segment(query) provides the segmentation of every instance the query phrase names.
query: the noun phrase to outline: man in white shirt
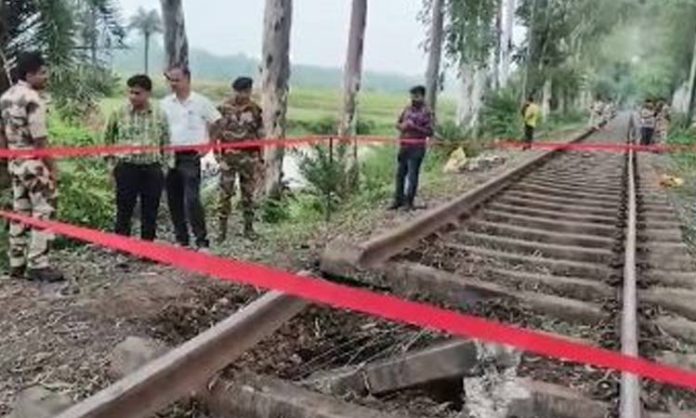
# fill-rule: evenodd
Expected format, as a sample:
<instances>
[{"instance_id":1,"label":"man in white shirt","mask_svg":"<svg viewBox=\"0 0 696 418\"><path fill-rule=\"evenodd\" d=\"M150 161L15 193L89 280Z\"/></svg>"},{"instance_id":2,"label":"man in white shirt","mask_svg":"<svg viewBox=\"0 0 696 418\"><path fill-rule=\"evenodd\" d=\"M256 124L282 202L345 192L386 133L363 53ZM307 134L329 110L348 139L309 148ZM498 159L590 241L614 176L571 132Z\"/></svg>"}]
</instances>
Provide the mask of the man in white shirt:
<instances>
[{"instance_id":1,"label":"man in white shirt","mask_svg":"<svg viewBox=\"0 0 696 418\"><path fill-rule=\"evenodd\" d=\"M196 246L200 249L207 249L209 245L206 226L204 209L200 199L201 169L201 153L197 151L176 151L174 162L167 175L166 186L168 201L178 244L188 247L190 238L188 226L190 225L196 240ZM191 91L191 74L187 68L171 68L166 75L173 93L161 100L161 108L166 115L170 132L170 143L175 146L185 146L204 145L212 142L210 135L210 126L222 117L210 100L199 94Z\"/></svg>"}]
</instances>

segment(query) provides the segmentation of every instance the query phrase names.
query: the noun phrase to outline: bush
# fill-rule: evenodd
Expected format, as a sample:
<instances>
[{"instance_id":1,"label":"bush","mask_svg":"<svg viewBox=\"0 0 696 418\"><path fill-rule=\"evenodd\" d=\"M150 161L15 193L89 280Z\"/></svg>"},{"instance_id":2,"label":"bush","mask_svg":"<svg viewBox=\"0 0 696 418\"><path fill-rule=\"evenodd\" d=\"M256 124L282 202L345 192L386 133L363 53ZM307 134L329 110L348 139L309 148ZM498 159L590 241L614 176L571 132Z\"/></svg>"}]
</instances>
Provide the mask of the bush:
<instances>
[{"instance_id":1,"label":"bush","mask_svg":"<svg viewBox=\"0 0 696 418\"><path fill-rule=\"evenodd\" d=\"M51 90L56 99L56 108L62 118L72 122L78 122L86 115L98 110L98 100L104 97L112 96L117 90L119 80L111 71L86 65L79 65L75 67L56 67L51 72Z\"/></svg>"},{"instance_id":2,"label":"bush","mask_svg":"<svg viewBox=\"0 0 696 418\"><path fill-rule=\"evenodd\" d=\"M309 192L319 200L323 211L330 211L329 204L334 208L345 200L352 192L350 181L351 177L350 151L353 145L349 142L337 141L333 146L333 153L327 145L312 145L308 151L296 150L295 152L299 157L299 171L309 186Z\"/></svg>"},{"instance_id":3,"label":"bush","mask_svg":"<svg viewBox=\"0 0 696 418\"><path fill-rule=\"evenodd\" d=\"M447 121L436 128L436 136L441 142L441 146L437 147L435 152L438 157L442 158L446 158L457 148L462 147L467 156L474 157L482 152L489 139L482 137L477 137L471 132L460 127L453 121Z\"/></svg>"},{"instance_id":4,"label":"bush","mask_svg":"<svg viewBox=\"0 0 696 418\"><path fill-rule=\"evenodd\" d=\"M84 225L99 229L109 229L113 221L114 209L113 194L106 163L102 158L77 158L59 161L59 168L58 189L59 193L58 208L58 219L68 223ZM52 118L50 126L50 137L54 145L86 146L95 145L99 143L94 135L83 128L63 122L56 118Z\"/></svg>"},{"instance_id":5,"label":"bush","mask_svg":"<svg viewBox=\"0 0 696 418\"><path fill-rule=\"evenodd\" d=\"M372 202L381 200L386 198L392 193L397 152L397 146L385 146L371 147L367 155L361 165L361 190L368 201Z\"/></svg>"},{"instance_id":6,"label":"bush","mask_svg":"<svg viewBox=\"0 0 696 418\"><path fill-rule=\"evenodd\" d=\"M481 125L480 130L481 136L489 138L517 138L520 134L521 119L520 112L520 103L513 89L503 89L489 95L485 100L481 116Z\"/></svg>"}]
</instances>

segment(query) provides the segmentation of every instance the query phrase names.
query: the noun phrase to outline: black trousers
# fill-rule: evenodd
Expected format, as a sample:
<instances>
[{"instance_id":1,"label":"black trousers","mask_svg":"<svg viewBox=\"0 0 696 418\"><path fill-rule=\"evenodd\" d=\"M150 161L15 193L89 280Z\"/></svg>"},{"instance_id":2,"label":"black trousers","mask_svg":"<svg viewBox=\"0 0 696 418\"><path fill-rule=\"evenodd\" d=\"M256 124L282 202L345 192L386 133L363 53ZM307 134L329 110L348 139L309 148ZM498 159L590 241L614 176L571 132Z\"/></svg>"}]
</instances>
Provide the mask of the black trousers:
<instances>
[{"instance_id":1,"label":"black trousers","mask_svg":"<svg viewBox=\"0 0 696 418\"><path fill-rule=\"evenodd\" d=\"M139 198L141 213L141 239L151 241L156 238L156 221L164 184L164 176L160 164L147 164L119 163L115 168L114 174L116 185L116 201L117 209L115 233L130 237L133 212Z\"/></svg>"},{"instance_id":2,"label":"black trousers","mask_svg":"<svg viewBox=\"0 0 696 418\"><path fill-rule=\"evenodd\" d=\"M196 239L196 245L200 247L208 247L207 233L204 209L200 199L201 169L201 158L197 152L180 152L175 155L175 167L169 170L166 181L168 203L176 236L177 242L182 245L188 246L190 241L189 224Z\"/></svg>"},{"instance_id":3,"label":"black trousers","mask_svg":"<svg viewBox=\"0 0 696 418\"><path fill-rule=\"evenodd\" d=\"M641 130L641 145L652 145L655 129L653 128L646 127L642 127Z\"/></svg>"},{"instance_id":4,"label":"black trousers","mask_svg":"<svg viewBox=\"0 0 696 418\"><path fill-rule=\"evenodd\" d=\"M395 203L401 205L406 204L413 205L417 191L419 182L420 170L426 151L424 146L403 145L398 153L398 167L396 177L396 182Z\"/></svg>"},{"instance_id":5,"label":"black trousers","mask_svg":"<svg viewBox=\"0 0 696 418\"><path fill-rule=\"evenodd\" d=\"M525 125L525 135L524 139L525 143L525 146L530 146L532 143L534 138L534 134L535 128L529 125Z\"/></svg>"}]
</instances>

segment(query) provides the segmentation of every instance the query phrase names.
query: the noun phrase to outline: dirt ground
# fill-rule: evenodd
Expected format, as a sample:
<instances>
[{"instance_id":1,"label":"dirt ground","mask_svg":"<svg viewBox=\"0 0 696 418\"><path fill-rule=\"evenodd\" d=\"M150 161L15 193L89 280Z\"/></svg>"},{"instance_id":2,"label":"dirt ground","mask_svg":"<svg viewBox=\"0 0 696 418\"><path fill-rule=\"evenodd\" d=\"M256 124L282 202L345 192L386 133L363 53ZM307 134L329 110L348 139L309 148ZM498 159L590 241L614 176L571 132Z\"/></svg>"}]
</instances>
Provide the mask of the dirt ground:
<instances>
[{"instance_id":1,"label":"dirt ground","mask_svg":"<svg viewBox=\"0 0 696 418\"><path fill-rule=\"evenodd\" d=\"M107 374L110 353L114 346L130 335L155 337L175 345L194 336L230 314L260 294L257 290L223 283L170 268L128 258L91 246L54 253L57 264L67 272L71 280L65 285L42 285L0 277L0 415L8 413L18 391L36 383L57 391L67 392L76 402L112 383ZM260 261L280 268L296 271L313 268L325 244L332 239L341 236L357 240L388 229L413 217L419 213L391 212L378 209L363 217L337 217L332 223L322 225L300 242L273 235L272 226L261 226L261 239L253 243L233 237L227 245L213 250L216 254L247 260ZM430 209L474 187L532 155L506 150L494 153L507 158L505 163L487 171L452 175L447 188L435 190L423 185L421 199Z\"/></svg>"}]
</instances>

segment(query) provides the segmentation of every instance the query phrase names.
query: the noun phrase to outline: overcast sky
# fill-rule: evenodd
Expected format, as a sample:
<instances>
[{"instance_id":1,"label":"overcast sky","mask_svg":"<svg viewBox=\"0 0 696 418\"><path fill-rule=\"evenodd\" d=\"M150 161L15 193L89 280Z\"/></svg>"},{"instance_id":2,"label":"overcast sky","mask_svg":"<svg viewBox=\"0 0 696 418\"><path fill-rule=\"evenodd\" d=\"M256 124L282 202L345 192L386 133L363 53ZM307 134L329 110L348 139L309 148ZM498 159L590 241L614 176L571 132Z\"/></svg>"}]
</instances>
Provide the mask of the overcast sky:
<instances>
[{"instance_id":1,"label":"overcast sky","mask_svg":"<svg viewBox=\"0 0 696 418\"><path fill-rule=\"evenodd\" d=\"M420 45L425 35L425 30L417 20L417 15L422 4L421 0L370 0L365 50L365 69L417 75L424 73L426 66L426 60ZM203 48L220 55L229 55L241 52L258 58L261 49L264 0L184 0L187 31L191 46ZM350 0L295 0L292 31L291 58L294 63L336 67L342 67L347 43L347 29L350 17ZM159 0L120 0L124 17L129 18L140 6L148 9L159 8Z\"/></svg>"}]
</instances>

